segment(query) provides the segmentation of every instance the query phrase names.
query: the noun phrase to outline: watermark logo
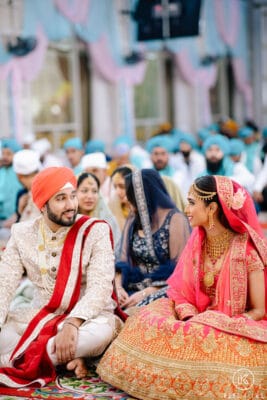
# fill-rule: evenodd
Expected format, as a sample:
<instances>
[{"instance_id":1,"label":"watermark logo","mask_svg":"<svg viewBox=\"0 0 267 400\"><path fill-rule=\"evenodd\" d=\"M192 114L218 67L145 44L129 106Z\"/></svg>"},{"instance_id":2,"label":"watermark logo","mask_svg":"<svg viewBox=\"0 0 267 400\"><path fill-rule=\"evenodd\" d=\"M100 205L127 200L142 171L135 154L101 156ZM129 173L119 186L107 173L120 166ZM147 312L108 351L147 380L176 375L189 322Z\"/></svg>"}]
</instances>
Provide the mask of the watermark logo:
<instances>
[{"instance_id":1,"label":"watermark logo","mask_svg":"<svg viewBox=\"0 0 267 400\"><path fill-rule=\"evenodd\" d=\"M250 389L254 384L254 377L253 372L248 369L244 368L240 368L242 369L239 369L234 373L232 381L236 388L242 391L245 391Z\"/></svg>"}]
</instances>

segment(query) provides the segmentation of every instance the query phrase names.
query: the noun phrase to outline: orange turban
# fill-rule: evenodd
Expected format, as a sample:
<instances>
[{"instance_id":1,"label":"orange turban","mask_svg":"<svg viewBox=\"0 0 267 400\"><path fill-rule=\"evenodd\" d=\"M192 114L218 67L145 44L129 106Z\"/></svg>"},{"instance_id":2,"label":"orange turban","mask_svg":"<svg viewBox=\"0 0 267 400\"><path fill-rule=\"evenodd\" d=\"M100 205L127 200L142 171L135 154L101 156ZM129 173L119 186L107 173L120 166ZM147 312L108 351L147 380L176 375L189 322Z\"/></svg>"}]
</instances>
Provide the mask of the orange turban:
<instances>
[{"instance_id":1,"label":"orange turban","mask_svg":"<svg viewBox=\"0 0 267 400\"><path fill-rule=\"evenodd\" d=\"M68 183L72 184L76 188L77 184L77 180L73 172L70 168L64 167L48 167L43 170L36 175L33 180L31 189L33 200L37 207L41 209L48 200Z\"/></svg>"}]
</instances>

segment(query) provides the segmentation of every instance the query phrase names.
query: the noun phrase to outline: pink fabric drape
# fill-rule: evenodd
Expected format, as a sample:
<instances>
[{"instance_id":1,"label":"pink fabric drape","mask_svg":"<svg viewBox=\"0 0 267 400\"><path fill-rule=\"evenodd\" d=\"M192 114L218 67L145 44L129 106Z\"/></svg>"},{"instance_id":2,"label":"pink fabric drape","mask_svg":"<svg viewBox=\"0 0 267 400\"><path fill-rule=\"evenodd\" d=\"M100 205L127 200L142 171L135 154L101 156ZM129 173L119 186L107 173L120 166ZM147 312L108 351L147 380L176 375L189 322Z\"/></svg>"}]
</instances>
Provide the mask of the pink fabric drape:
<instances>
[{"instance_id":1,"label":"pink fabric drape","mask_svg":"<svg viewBox=\"0 0 267 400\"><path fill-rule=\"evenodd\" d=\"M90 2L90 0L54 0L55 5L64 16L72 22L75 23L85 23L87 20L88 13Z\"/></svg>"},{"instance_id":2,"label":"pink fabric drape","mask_svg":"<svg viewBox=\"0 0 267 400\"><path fill-rule=\"evenodd\" d=\"M96 42L88 43L88 47L94 66L99 74L101 76L107 81L112 83L116 83L121 81L127 85L134 85L139 84L143 81L146 68L146 63L143 61L136 63L138 64L127 66L117 66L112 57L108 48L107 38L103 36Z\"/></svg>"},{"instance_id":3,"label":"pink fabric drape","mask_svg":"<svg viewBox=\"0 0 267 400\"><path fill-rule=\"evenodd\" d=\"M240 58L232 58L232 65L234 73L235 81L238 91L243 95L245 103L247 117L252 119L253 117L253 99L252 88L250 84L247 79L246 68L245 63L244 65L244 60Z\"/></svg>"},{"instance_id":4,"label":"pink fabric drape","mask_svg":"<svg viewBox=\"0 0 267 400\"><path fill-rule=\"evenodd\" d=\"M124 114L122 118L124 121L124 130L130 137L134 137L134 128L133 124L134 106L132 91L132 86L142 83L145 75L146 68L146 64L143 60L134 65L124 66L117 66L109 51L107 38L103 35L98 41L89 43L87 44L90 55L92 59L93 65L98 75L108 82L115 84L120 83L124 89L124 99L125 103L123 104L124 110Z\"/></svg>"},{"instance_id":5,"label":"pink fabric drape","mask_svg":"<svg viewBox=\"0 0 267 400\"><path fill-rule=\"evenodd\" d=\"M219 0L214 0L214 12L217 28L220 36L224 43L231 48L234 48L237 44L238 34L240 30L241 14L241 7L240 0ZM253 109L252 88L250 83L248 82L246 72L244 61L240 58L232 57L232 66L233 66L235 82L238 90L242 95L244 99L246 111L246 117L253 119ZM228 8L231 12L225 13L225 6L227 1L228 1Z\"/></svg>"},{"instance_id":6,"label":"pink fabric drape","mask_svg":"<svg viewBox=\"0 0 267 400\"><path fill-rule=\"evenodd\" d=\"M189 58L187 50L183 50L174 55L176 64L178 67L182 77L184 81L188 83L191 86L197 86L201 88L202 94L202 100L201 104L203 108L201 113L202 117L202 121L201 121L204 126L210 124L212 121L212 115L210 105L209 91L211 87L215 85L217 77L217 66L214 64L209 67L194 68Z\"/></svg>"},{"instance_id":7,"label":"pink fabric drape","mask_svg":"<svg viewBox=\"0 0 267 400\"><path fill-rule=\"evenodd\" d=\"M218 31L224 43L230 47L234 47L237 42L239 27L240 19L240 7L239 0L214 0L214 12ZM226 13L225 10L226 1L228 1L230 13Z\"/></svg>"},{"instance_id":8,"label":"pink fabric drape","mask_svg":"<svg viewBox=\"0 0 267 400\"><path fill-rule=\"evenodd\" d=\"M36 36L37 41L37 45L35 49L27 55L23 57L16 57L12 58L9 62L0 66L0 80L6 80L10 74L12 81L12 91L14 103L15 121L15 126L16 140L20 142L23 134L22 111L21 97L22 83L24 81L30 81L35 79L40 71L43 65L45 55L48 43L47 39L43 32L41 28L38 28Z\"/></svg>"}]
</instances>

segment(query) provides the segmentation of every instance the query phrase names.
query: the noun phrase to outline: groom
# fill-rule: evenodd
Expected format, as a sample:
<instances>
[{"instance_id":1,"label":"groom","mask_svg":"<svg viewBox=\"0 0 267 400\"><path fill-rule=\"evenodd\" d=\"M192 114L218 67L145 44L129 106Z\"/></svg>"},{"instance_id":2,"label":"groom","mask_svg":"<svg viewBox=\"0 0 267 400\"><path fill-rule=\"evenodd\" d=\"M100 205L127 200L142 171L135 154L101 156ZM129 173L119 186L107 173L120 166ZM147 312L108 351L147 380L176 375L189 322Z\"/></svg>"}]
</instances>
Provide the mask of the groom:
<instances>
[{"instance_id":1,"label":"groom","mask_svg":"<svg viewBox=\"0 0 267 400\"><path fill-rule=\"evenodd\" d=\"M56 378L55 366L62 364L74 372L77 378L83 378L87 373L85 358L98 356L103 352L115 336L122 321L113 313L117 305L112 298L114 271L114 260L112 244L112 233L107 223L93 218L77 215L78 203L76 195L76 179L71 169L64 167L51 167L43 170L37 174L32 183L32 194L34 202L42 214L33 220L14 224L10 238L0 263L0 383L13 387L17 387L33 384L44 385ZM9 312L9 306L24 273L34 286L34 296L30 308Z\"/></svg>"}]
</instances>

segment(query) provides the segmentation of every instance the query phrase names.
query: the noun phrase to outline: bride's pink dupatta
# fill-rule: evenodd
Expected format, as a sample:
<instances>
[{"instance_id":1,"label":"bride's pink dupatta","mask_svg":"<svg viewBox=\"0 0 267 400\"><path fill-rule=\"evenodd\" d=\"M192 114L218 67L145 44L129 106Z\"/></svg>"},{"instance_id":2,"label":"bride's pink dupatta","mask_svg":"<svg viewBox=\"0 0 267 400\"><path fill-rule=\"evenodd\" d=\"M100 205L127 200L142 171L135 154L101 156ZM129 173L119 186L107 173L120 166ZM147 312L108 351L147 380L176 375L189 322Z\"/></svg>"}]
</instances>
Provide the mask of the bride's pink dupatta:
<instances>
[{"instance_id":1,"label":"bride's pink dupatta","mask_svg":"<svg viewBox=\"0 0 267 400\"><path fill-rule=\"evenodd\" d=\"M265 279L265 292L267 287L266 282L267 270L266 266L267 258L267 245L260 227L251 197L241 188L238 184L225 177L217 176L216 180L218 195L225 215L232 229L237 232L223 263L216 288L216 308L209 311L210 299L201 289L200 282L202 245L206 234L200 226L194 229L174 272L168 280L169 287L168 295L174 302L177 315L182 320L190 317L192 322L196 322L211 326L223 331L261 341L267 341L267 320L257 321L249 320L241 315L246 310L247 296L247 283L248 279L246 267L246 262L248 239L254 247L265 265L264 271ZM238 193L238 198L233 197ZM231 207L240 207L236 209ZM238 206L242 203L242 207Z\"/></svg>"}]
</instances>

